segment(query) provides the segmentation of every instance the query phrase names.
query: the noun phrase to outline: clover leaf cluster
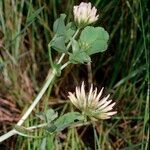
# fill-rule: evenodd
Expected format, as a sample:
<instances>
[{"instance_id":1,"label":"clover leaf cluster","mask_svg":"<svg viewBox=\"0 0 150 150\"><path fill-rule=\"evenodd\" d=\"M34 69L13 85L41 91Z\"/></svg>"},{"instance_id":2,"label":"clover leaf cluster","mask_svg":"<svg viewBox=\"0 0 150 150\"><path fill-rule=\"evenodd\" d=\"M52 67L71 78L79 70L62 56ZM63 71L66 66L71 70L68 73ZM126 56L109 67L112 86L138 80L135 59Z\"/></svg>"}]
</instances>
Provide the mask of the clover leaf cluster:
<instances>
[{"instance_id":1,"label":"clover leaf cluster","mask_svg":"<svg viewBox=\"0 0 150 150\"><path fill-rule=\"evenodd\" d=\"M73 64L87 63L91 61L91 60L90 56L93 54L105 51L107 48L108 44L109 35L105 29L101 27L86 26L84 29L77 28L73 22L70 22L66 24L65 21L66 16L65 14L61 14L59 18L55 21L53 26L54 36L52 40L51 40L49 44L51 48L52 48L58 52L67 54L69 57L69 62ZM78 34L75 38L76 33L78 30Z\"/></svg>"}]
</instances>

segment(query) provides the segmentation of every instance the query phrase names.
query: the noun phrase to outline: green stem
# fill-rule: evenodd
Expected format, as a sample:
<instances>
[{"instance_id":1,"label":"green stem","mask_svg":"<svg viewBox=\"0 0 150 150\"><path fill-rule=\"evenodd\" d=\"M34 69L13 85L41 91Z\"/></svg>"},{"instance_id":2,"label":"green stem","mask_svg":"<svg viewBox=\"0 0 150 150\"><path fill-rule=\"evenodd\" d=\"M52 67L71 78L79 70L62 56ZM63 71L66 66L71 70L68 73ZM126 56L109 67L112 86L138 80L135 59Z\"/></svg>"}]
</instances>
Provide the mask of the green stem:
<instances>
[{"instance_id":1,"label":"green stem","mask_svg":"<svg viewBox=\"0 0 150 150\"><path fill-rule=\"evenodd\" d=\"M64 68L70 64L69 60L68 62L67 62L63 65L61 66L61 70L65 69Z\"/></svg>"},{"instance_id":2,"label":"green stem","mask_svg":"<svg viewBox=\"0 0 150 150\"><path fill-rule=\"evenodd\" d=\"M47 123L42 123L44 124L41 124L33 126L26 128L28 130L33 130L38 128L42 128L47 126Z\"/></svg>"},{"instance_id":3,"label":"green stem","mask_svg":"<svg viewBox=\"0 0 150 150\"><path fill-rule=\"evenodd\" d=\"M62 61L65 55L65 53L63 53L58 61L58 63L59 65ZM80 30L79 27L72 38L75 39L75 38L78 34ZM71 39L67 46L67 49L68 51L71 45L71 41L72 43Z\"/></svg>"},{"instance_id":4,"label":"green stem","mask_svg":"<svg viewBox=\"0 0 150 150\"><path fill-rule=\"evenodd\" d=\"M53 64L51 52L51 47L49 42L48 47L48 51L50 64L53 69Z\"/></svg>"},{"instance_id":5,"label":"green stem","mask_svg":"<svg viewBox=\"0 0 150 150\"><path fill-rule=\"evenodd\" d=\"M47 92L44 103L44 112L46 112L48 108L48 106L49 96L50 96L53 84L54 83L51 83L47 91ZM53 82L54 82L54 81L53 80Z\"/></svg>"},{"instance_id":6,"label":"green stem","mask_svg":"<svg viewBox=\"0 0 150 150\"><path fill-rule=\"evenodd\" d=\"M76 39L75 38L78 34L80 30L79 27L73 36L72 39ZM67 46L67 50L70 48L72 40L71 42L71 39Z\"/></svg>"}]
</instances>

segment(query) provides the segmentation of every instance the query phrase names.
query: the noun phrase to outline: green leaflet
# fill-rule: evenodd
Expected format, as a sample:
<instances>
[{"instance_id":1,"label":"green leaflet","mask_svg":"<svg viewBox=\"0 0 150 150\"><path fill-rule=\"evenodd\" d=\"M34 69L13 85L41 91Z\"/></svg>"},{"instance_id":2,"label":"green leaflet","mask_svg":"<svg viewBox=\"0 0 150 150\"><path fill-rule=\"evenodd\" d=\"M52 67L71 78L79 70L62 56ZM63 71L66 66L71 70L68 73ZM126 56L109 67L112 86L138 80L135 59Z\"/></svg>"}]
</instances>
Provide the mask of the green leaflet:
<instances>
[{"instance_id":1,"label":"green leaflet","mask_svg":"<svg viewBox=\"0 0 150 150\"><path fill-rule=\"evenodd\" d=\"M74 53L80 50L79 44L78 43L75 39L71 39L72 50L73 52Z\"/></svg>"},{"instance_id":2,"label":"green leaflet","mask_svg":"<svg viewBox=\"0 0 150 150\"><path fill-rule=\"evenodd\" d=\"M71 40L73 36L76 30L76 29L75 25L71 22L69 22L66 26L65 40L66 43L69 42L70 38Z\"/></svg>"},{"instance_id":3,"label":"green leaflet","mask_svg":"<svg viewBox=\"0 0 150 150\"><path fill-rule=\"evenodd\" d=\"M56 132L62 131L63 130L67 127L68 127L74 123L76 122L74 121L83 121L84 119L84 117L78 112L69 112L71 113L67 113L62 116L59 117L54 123L55 126L57 127Z\"/></svg>"},{"instance_id":4,"label":"green leaflet","mask_svg":"<svg viewBox=\"0 0 150 150\"><path fill-rule=\"evenodd\" d=\"M49 109L45 112L40 112L35 115L42 120L43 120L48 123L50 123L58 117L58 113L56 112L52 109Z\"/></svg>"},{"instance_id":5,"label":"green leaflet","mask_svg":"<svg viewBox=\"0 0 150 150\"><path fill-rule=\"evenodd\" d=\"M74 64L83 63L87 63L91 61L90 57L87 55L85 51L81 50L77 51L72 52L74 53L69 54L70 56L69 57L69 61Z\"/></svg>"},{"instance_id":6,"label":"green leaflet","mask_svg":"<svg viewBox=\"0 0 150 150\"><path fill-rule=\"evenodd\" d=\"M63 36L58 36L56 35L52 40L50 43L51 47L57 51L60 52L65 53L67 50L65 44L65 37Z\"/></svg>"},{"instance_id":7,"label":"green leaflet","mask_svg":"<svg viewBox=\"0 0 150 150\"><path fill-rule=\"evenodd\" d=\"M72 53L69 54L69 61L73 64L84 63L92 61L91 60L89 56L87 55L85 51L81 50L78 42L74 39L72 39L71 42L72 49Z\"/></svg>"},{"instance_id":8,"label":"green leaflet","mask_svg":"<svg viewBox=\"0 0 150 150\"><path fill-rule=\"evenodd\" d=\"M48 109L45 114L46 116L47 121L48 123L53 121L54 120L58 117L58 113L56 112L52 109Z\"/></svg>"},{"instance_id":9,"label":"green leaflet","mask_svg":"<svg viewBox=\"0 0 150 150\"><path fill-rule=\"evenodd\" d=\"M61 14L59 18L55 21L53 25L53 29L54 33L60 36L65 34L66 30L65 22L64 21L66 17L66 15L65 14Z\"/></svg>"},{"instance_id":10,"label":"green leaflet","mask_svg":"<svg viewBox=\"0 0 150 150\"><path fill-rule=\"evenodd\" d=\"M55 21L53 26L53 30L55 34L55 35L51 41L50 44L53 49L61 53L66 53L67 51L67 49L65 43L69 42L69 41L72 37L75 32L75 28L73 23L69 22L66 27L65 22L66 15L65 14L61 14L59 18Z\"/></svg>"},{"instance_id":11,"label":"green leaflet","mask_svg":"<svg viewBox=\"0 0 150 150\"><path fill-rule=\"evenodd\" d=\"M91 55L96 53L105 51L107 48L107 44L109 37L108 33L101 27L97 27L87 26L81 33L79 40L79 41L72 39L72 44L71 42L72 48L72 52L73 53L69 54L69 61L74 64L82 63L86 63L91 61L90 56Z\"/></svg>"},{"instance_id":12,"label":"green leaflet","mask_svg":"<svg viewBox=\"0 0 150 150\"><path fill-rule=\"evenodd\" d=\"M101 27L97 27L87 26L82 32L80 36L80 37L79 41L81 49L84 49L88 55L91 55L96 53L105 51L107 48L107 44L109 37L108 33L104 30L105 29Z\"/></svg>"}]
</instances>

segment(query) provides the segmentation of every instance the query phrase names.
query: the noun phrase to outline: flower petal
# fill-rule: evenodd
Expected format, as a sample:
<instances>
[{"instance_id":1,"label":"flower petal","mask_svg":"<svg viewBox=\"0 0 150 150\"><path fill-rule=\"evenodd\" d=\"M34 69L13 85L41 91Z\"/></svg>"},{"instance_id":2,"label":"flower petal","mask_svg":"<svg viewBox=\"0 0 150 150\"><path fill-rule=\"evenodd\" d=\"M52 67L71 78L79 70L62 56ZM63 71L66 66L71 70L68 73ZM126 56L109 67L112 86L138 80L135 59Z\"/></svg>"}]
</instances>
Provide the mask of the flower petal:
<instances>
[{"instance_id":1,"label":"flower petal","mask_svg":"<svg viewBox=\"0 0 150 150\"><path fill-rule=\"evenodd\" d=\"M82 104L84 109L86 109L87 101L85 93L85 87L84 82L82 82L81 89L81 99L83 100L83 104Z\"/></svg>"},{"instance_id":2,"label":"flower petal","mask_svg":"<svg viewBox=\"0 0 150 150\"><path fill-rule=\"evenodd\" d=\"M102 105L100 107L101 110L108 106L112 101L113 100L110 100L106 102Z\"/></svg>"},{"instance_id":3,"label":"flower petal","mask_svg":"<svg viewBox=\"0 0 150 150\"><path fill-rule=\"evenodd\" d=\"M100 111L103 112L107 112L113 109L113 107L116 103L115 102L110 105L106 107L102 110Z\"/></svg>"},{"instance_id":4,"label":"flower petal","mask_svg":"<svg viewBox=\"0 0 150 150\"><path fill-rule=\"evenodd\" d=\"M68 97L73 104L78 108L79 108L78 103L78 101L74 94L73 94L70 92L69 91L69 96Z\"/></svg>"},{"instance_id":5,"label":"flower petal","mask_svg":"<svg viewBox=\"0 0 150 150\"><path fill-rule=\"evenodd\" d=\"M88 106L91 102L92 98L93 87L93 84L91 84L91 86L88 96Z\"/></svg>"},{"instance_id":6,"label":"flower petal","mask_svg":"<svg viewBox=\"0 0 150 150\"><path fill-rule=\"evenodd\" d=\"M104 104L110 96L110 93L109 95L100 100L98 104L97 108Z\"/></svg>"},{"instance_id":7,"label":"flower petal","mask_svg":"<svg viewBox=\"0 0 150 150\"><path fill-rule=\"evenodd\" d=\"M101 91L100 91L95 100L98 102L101 96L104 89L104 87L102 87Z\"/></svg>"}]
</instances>

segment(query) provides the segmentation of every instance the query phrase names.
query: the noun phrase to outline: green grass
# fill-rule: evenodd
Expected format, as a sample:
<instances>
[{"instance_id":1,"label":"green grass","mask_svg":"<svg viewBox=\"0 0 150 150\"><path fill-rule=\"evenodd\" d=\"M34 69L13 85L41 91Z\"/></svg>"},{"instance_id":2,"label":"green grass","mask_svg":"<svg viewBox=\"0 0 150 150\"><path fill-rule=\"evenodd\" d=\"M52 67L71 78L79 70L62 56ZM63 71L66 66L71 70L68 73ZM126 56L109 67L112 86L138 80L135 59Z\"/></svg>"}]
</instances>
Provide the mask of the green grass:
<instances>
[{"instance_id":1,"label":"green grass","mask_svg":"<svg viewBox=\"0 0 150 150\"><path fill-rule=\"evenodd\" d=\"M21 149L36 150L46 146L46 149L51 149L53 146L56 149L72 149L76 150L89 149L114 149L129 150L136 149L147 150L149 138L149 94L150 90L149 83L149 40L149 19L148 0L141 1L139 0L135 1L129 0L120 1L116 0L92 0L93 5L95 4L100 15L100 20L94 25L102 25L110 34L109 46L106 52L92 56L92 70L85 65L72 65L64 70L61 77L57 79L56 84L47 91L36 109L29 119L25 122L24 126L30 126L39 123L39 120L35 117L35 113L45 109L45 104L48 100L49 107L53 107L62 114L74 108L67 101L67 91L73 91L76 85L79 85L83 79L88 85L88 81L92 81L99 89L104 85L106 93L111 93L113 98L117 103L116 107L118 114L110 120L98 122L96 126L88 125L82 127L72 128L64 131L60 134L56 136L49 136L45 138L38 139L24 138L19 136L4 142L0 146L5 149L11 146L15 149ZM73 4L79 4L79 1L67 0L60 1L50 0L41 1L41 0L34 1L30 0L0 0L0 32L4 32L4 37L0 41L3 45L0 48L0 97L9 101L10 99L15 103L16 108L20 110L20 115L24 113L32 101L39 91L43 84L50 66L47 46L53 35L52 28L54 20L58 17L60 13L66 13L69 20L73 18L72 11ZM0 126L1 128L0 133L2 134L10 129L15 122L3 122ZM33 134L37 135L42 135L43 129ZM56 52L53 52L53 57L58 58ZM0 106L8 111L7 106ZM92 79L90 79L92 73Z\"/></svg>"}]
</instances>

